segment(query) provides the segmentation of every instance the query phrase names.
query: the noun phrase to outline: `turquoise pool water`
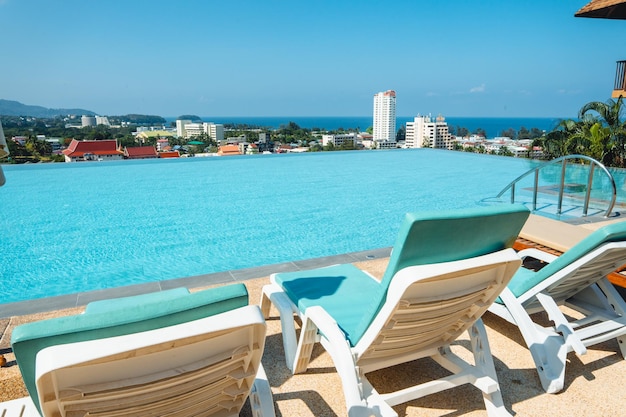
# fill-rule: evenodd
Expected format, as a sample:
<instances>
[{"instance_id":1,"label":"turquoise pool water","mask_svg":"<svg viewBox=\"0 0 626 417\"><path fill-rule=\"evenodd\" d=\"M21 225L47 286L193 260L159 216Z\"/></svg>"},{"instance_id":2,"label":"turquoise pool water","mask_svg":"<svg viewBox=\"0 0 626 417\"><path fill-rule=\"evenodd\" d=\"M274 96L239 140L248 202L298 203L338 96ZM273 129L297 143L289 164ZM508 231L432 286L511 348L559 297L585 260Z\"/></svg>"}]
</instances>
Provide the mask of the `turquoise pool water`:
<instances>
[{"instance_id":1,"label":"turquoise pool water","mask_svg":"<svg viewBox=\"0 0 626 417\"><path fill-rule=\"evenodd\" d=\"M196 275L391 246L403 215L408 211L459 208L478 204L481 199L494 196L513 179L533 166L529 160L427 149L418 150L370 151L131 161L5 166L7 184L0 189L1 283L3 290L2 303Z\"/></svg>"}]
</instances>

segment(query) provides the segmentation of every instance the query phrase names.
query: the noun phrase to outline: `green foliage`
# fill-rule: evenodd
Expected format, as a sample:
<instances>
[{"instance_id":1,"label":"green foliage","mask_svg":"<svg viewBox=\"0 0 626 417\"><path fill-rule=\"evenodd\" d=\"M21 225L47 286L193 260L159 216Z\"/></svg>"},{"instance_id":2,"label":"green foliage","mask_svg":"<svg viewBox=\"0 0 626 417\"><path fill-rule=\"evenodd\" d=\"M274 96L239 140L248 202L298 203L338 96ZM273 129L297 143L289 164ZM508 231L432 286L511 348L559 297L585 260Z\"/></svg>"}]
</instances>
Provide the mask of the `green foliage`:
<instances>
[{"instance_id":1,"label":"green foliage","mask_svg":"<svg viewBox=\"0 0 626 417\"><path fill-rule=\"evenodd\" d=\"M449 126L449 133L456 136L465 137L469 136L469 131L467 128L463 127L456 125L458 126Z\"/></svg>"},{"instance_id":2,"label":"green foliage","mask_svg":"<svg viewBox=\"0 0 626 417\"><path fill-rule=\"evenodd\" d=\"M396 137L396 141L405 141L406 135L406 126L404 125L397 130Z\"/></svg>"},{"instance_id":3,"label":"green foliage","mask_svg":"<svg viewBox=\"0 0 626 417\"><path fill-rule=\"evenodd\" d=\"M283 143L292 143L307 142L312 140L311 130L309 129L302 128L294 122L290 121L287 125L281 125L274 133L274 139Z\"/></svg>"},{"instance_id":4,"label":"green foliage","mask_svg":"<svg viewBox=\"0 0 626 417\"><path fill-rule=\"evenodd\" d=\"M515 129L511 128L508 129L503 131L500 134L501 137L507 137L511 139L515 139L516 137L516 133Z\"/></svg>"},{"instance_id":5,"label":"green foliage","mask_svg":"<svg viewBox=\"0 0 626 417\"><path fill-rule=\"evenodd\" d=\"M620 120L623 110L621 97L615 101L611 99L604 103L595 101L586 104L579 110L579 120L562 120L553 131L549 132L542 138L534 140L533 144L542 147L545 157L550 159L573 154L582 154L593 158L608 166L619 167L624 167L626 160L626 124Z\"/></svg>"},{"instance_id":6,"label":"green foliage","mask_svg":"<svg viewBox=\"0 0 626 417\"><path fill-rule=\"evenodd\" d=\"M477 128L473 133L476 135L481 136L485 138L487 137L486 131L485 130L481 128Z\"/></svg>"},{"instance_id":7,"label":"green foliage","mask_svg":"<svg viewBox=\"0 0 626 417\"><path fill-rule=\"evenodd\" d=\"M199 116L195 115L182 115L178 117L177 116L177 120L191 120L192 122L196 122L200 121L201 123L202 119Z\"/></svg>"},{"instance_id":8,"label":"green foliage","mask_svg":"<svg viewBox=\"0 0 626 417\"><path fill-rule=\"evenodd\" d=\"M113 124L120 124L125 123L133 125L149 125L154 126L163 125L167 122L163 117L154 115L128 114L129 115L115 116L108 116L109 121Z\"/></svg>"}]
</instances>

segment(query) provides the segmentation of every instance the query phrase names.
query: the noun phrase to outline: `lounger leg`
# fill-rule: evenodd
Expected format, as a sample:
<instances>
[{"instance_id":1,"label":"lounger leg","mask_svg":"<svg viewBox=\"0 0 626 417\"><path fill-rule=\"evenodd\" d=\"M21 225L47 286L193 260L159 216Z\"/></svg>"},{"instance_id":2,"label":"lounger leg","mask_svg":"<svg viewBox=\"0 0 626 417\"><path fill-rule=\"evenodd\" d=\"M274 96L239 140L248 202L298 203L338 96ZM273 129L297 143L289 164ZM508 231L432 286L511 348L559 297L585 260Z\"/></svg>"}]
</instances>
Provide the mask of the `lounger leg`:
<instances>
[{"instance_id":1,"label":"lounger leg","mask_svg":"<svg viewBox=\"0 0 626 417\"><path fill-rule=\"evenodd\" d=\"M626 303L622 297L617 291L613 285L605 278L604 278L598 282L598 286L606 297L607 301L615 312L624 318L626 315ZM626 334L616 337L622 356L622 357L626 359Z\"/></svg>"},{"instance_id":2,"label":"lounger leg","mask_svg":"<svg viewBox=\"0 0 626 417\"><path fill-rule=\"evenodd\" d=\"M562 390L564 383L565 366L568 349L562 336L557 333L548 330L540 329L532 320L524 308L509 289L505 288L501 294L501 298L515 321L522 335L534 361L540 380L542 386L547 393L556 393Z\"/></svg>"},{"instance_id":3,"label":"lounger leg","mask_svg":"<svg viewBox=\"0 0 626 417\"><path fill-rule=\"evenodd\" d=\"M264 287L261 295L260 306L260 308L263 316L266 320L268 319L270 315L271 303L270 297L271 291L269 294L265 292L265 288Z\"/></svg>"},{"instance_id":4,"label":"lounger leg","mask_svg":"<svg viewBox=\"0 0 626 417\"><path fill-rule=\"evenodd\" d=\"M253 417L275 417L275 411L273 402L271 389L265 372L262 364L259 364L259 368L257 372L257 376L255 380L249 396L250 405Z\"/></svg>"},{"instance_id":5,"label":"lounger leg","mask_svg":"<svg viewBox=\"0 0 626 417\"><path fill-rule=\"evenodd\" d=\"M297 341L293 308L291 302L281 289L277 287L273 284L263 286L261 304L265 304L265 309L269 312L268 302L265 300L270 300L278 310L281 322L281 328L283 339L283 343L286 365L293 373L293 366L296 353Z\"/></svg>"},{"instance_id":6,"label":"lounger leg","mask_svg":"<svg viewBox=\"0 0 626 417\"><path fill-rule=\"evenodd\" d=\"M498 388L492 392L482 391L485 406L489 416L493 417L498 416L512 416L505 408L501 392L499 386L495 367L489 345L486 331L483 323L480 318L468 331L472 350L474 357L476 367L481 370L483 374L494 380Z\"/></svg>"}]
</instances>

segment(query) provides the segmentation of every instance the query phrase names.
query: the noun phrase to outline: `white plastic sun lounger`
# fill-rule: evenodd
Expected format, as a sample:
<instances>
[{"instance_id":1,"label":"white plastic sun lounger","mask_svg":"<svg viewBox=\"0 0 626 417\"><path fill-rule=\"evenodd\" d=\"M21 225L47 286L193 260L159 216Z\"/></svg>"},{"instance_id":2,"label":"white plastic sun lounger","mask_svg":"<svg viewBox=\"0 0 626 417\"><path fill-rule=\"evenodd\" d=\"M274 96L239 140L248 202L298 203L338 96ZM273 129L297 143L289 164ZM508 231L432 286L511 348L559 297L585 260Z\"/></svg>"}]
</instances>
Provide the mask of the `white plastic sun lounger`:
<instances>
[{"instance_id":1,"label":"white plastic sun lounger","mask_svg":"<svg viewBox=\"0 0 626 417\"><path fill-rule=\"evenodd\" d=\"M22 325L14 329L13 348L31 397L0 404L0 416L150 416L237 416L248 397L253 416L274 416L274 409L269 385L261 364L266 330L265 322L258 306L247 305L247 293L244 286L238 284L191 294L177 290L89 304L84 314ZM34 360L34 366L24 366L29 360Z\"/></svg>"},{"instance_id":2,"label":"white plastic sun lounger","mask_svg":"<svg viewBox=\"0 0 626 417\"><path fill-rule=\"evenodd\" d=\"M511 247L529 214L525 208L516 206L500 206L447 212L412 213L407 215L402 225L385 274L380 282L352 265L340 265L314 270L275 274L271 276L271 284L264 287L261 303L263 314L268 318L271 304L277 308L280 315L287 366L295 373L306 372L313 345L319 341L331 356L341 380L349 416L397 416L392 406L464 384L472 384L482 392L489 416L510 416L504 406L485 330L480 318L510 280L522 261ZM379 394L365 376L369 372L429 356L451 372L450 376L383 395ZM465 330L469 333L475 364L470 364L451 352L450 346ZM294 315L301 321L299 339L296 334Z\"/></svg>"},{"instance_id":3,"label":"white plastic sun lounger","mask_svg":"<svg viewBox=\"0 0 626 417\"><path fill-rule=\"evenodd\" d=\"M626 221L606 225L594 232L558 257L535 249L527 249L519 252L520 256L536 258L548 264L537 272L521 267L489 311L518 326L535 363L542 386L547 393L555 393L563 390L567 354L573 351L580 355L585 354L588 347L611 339L617 339L622 356L626 358L626 302L609 281L607 276L626 263ZM538 323L533 313L546 312L551 323L547 325ZM568 312L564 307L573 310Z\"/></svg>"}]
</instances>

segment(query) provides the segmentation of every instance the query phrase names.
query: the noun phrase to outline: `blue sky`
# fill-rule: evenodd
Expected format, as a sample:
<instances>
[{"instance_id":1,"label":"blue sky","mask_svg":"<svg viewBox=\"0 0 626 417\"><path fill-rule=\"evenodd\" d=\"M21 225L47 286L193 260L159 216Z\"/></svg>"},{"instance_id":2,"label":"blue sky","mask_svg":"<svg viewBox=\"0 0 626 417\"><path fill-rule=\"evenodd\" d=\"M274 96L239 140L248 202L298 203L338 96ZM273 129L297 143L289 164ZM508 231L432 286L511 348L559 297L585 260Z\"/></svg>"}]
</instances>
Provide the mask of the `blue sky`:
<instances>
[{"instance_id":1,"label":"blue sky","mask_svg":"<svg viewBox=\"0 0 626 417\"><path fill-rule=\"evenodd\" d=\"M626 59L622 41L626 34L626 21L575 18L573 14L589 0L453 0L439 1L405 0L373 1L325 0L187 0L111 0L104 2L77 0L0 0L1 35L0 40L0 98L53 108L84 108L106 116L134 113L168 116L191 114L206 116L370 116L374 93L393 88L397 93L397 115L402 116L431 113L454 117L575 117L580 107L590 101L604 101L610 97L614 81L616 61Z\"/></svg>"}]
</instances>

